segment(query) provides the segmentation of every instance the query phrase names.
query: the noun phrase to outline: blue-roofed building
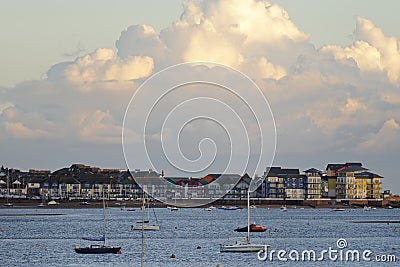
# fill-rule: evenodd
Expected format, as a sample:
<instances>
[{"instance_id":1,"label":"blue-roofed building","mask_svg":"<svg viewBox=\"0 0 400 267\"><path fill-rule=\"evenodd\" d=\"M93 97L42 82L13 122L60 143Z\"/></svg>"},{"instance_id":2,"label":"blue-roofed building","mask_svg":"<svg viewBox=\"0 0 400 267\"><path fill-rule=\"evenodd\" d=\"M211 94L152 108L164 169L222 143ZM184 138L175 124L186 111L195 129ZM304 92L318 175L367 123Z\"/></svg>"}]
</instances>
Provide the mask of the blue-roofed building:
<instances>
[{"instance_id":1,"label":"blue-roofed building","mask_svg":"<svg viewBox=\"0 0 400 267\"><path fill-rule=\"evenodd\" d=\"M288 168L274 167L268 167L264 173L264 180L262 186L262 191L263 197L267 198L278 199L305 199L306 178L307 179L306 175L300 174L299 169Z\"/></svg>"}]
</instances>

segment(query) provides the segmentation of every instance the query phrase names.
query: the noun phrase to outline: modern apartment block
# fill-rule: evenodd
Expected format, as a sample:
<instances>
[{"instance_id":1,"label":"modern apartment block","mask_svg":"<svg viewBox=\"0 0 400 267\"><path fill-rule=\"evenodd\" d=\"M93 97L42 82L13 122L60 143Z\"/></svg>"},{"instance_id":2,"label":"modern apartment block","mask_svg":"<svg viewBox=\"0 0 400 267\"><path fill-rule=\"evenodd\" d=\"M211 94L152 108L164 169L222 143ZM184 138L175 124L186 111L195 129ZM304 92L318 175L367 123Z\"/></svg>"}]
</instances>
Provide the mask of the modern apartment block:
<instances>
[{"instance_id":1,"label":"modern apartment block","mask_svg":"<svg viewBox=\"0 0 400 267\"><path fill-rule=\"evenodd\" d=\"M381 180L383 177L377 174L370 172L362 166L362 163L344 163L342 164L328 164L326 168L327 174L330 179L328 183L330 194L327 196L338 199L377 199L381 198Z\"/></svg>"}]
</instances>

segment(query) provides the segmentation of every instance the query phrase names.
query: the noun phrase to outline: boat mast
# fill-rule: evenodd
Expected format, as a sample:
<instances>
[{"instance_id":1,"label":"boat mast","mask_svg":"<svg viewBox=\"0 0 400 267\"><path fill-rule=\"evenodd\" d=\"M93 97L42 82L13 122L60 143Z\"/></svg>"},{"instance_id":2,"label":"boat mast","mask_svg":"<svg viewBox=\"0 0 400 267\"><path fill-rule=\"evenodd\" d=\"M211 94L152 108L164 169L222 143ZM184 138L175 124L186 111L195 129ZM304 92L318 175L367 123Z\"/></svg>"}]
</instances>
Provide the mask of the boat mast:
<instances>
[{"instance_id":1,"label":"boat mast","mask_svg":"<svg viewBox=\"0 0 400 267\"><path fill-rule=\"evenodd\" d=\"M250 239L250 190L248 190L247 199L247 203L248 219L247 240L249 243Z\"/></svg>"},{"instance_id":2,"label":"boat mast","mask_svg":"<svg viewBox=\"0 0 400 267\"><path fill-rule=\"evenodd\" d=\"M144 265L144 252L145 254L144 247L144 219L145 213L144 215L145 203L145 193L143 189L142 202L142 206L141 210L142 216L142 228L141 239L142 243L141 262L141 267L145 266Z\"/></svg>"},{"instance_id":3,"label":"boat mast","mask_svg":"<svg viewBox=\"0 0 400 267\"><path fill-rule=\"evenodd\" d=\"M103 246L106 246L106 215L105 204L104 187L104 183L102 188L103 202Z\"/></svg>"},{"instance_id":4,"label":"boat mast","mask_svg":"<svg viewBox=\"0 0 400 267\"><path fill-rule=\"evenodd\" d=\"M6 196L7 204L9 203L10 190L9 187L9 171L7 167L7 198Z\"/></svg>"}]
</instances>

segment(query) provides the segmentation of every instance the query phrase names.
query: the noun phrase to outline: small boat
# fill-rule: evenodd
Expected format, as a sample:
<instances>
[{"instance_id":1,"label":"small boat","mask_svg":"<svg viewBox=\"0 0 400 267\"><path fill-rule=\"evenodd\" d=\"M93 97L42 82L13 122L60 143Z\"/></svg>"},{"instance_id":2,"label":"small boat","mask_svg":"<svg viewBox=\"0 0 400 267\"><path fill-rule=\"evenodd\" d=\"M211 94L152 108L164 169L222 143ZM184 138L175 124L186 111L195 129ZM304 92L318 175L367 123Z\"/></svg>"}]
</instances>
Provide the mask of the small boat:
<instances>
[{"instance_id":1,"label":"small boat","mask_svg":"<svg viewBox=\"0 0 400 267\"><path fill-rule=\"evenodd\" d=\"M364 206L363 210L366 211L370 211L371 209L371 207L365 206Z\"/></svg>"},{"instance_id":2,"label":"small boat","mask_svg":"<svg viewBox=\"0 0 400 267\"><path fill-rule=\"evenodd\" d=\"M105 205L104 190L103 193L103 236L99 238L83 238L84 240L93 241L100 241L104 242L100 245L92 245L85 247L81 247L77 246L76 245L74 249L76 253L83 254L121 254L121 247L119 246L110 246L106 244L106 209Z\"/></svg>"},{"instance_id":3,"label":"small boat","mask_svg":"<svg viewBox=\"0 0 400 267\"><path fill-rule=\"evenodd\" d=\"M232 244L220 244L220 252L241 253L266 251L269 246L269 245L251 243L250 238L250 208L250 190L248 190L247 195L247 208L248 214L247 212L248 223L247 232L247 236L245 241L237 241L236 243Z\"/></svg>"},{"instance_id":4,"label":"small boat","mask_svg":"<svg viewBox=\"0 0 400 267\"><path fill-rule=\"evenodd\" d=\"M237 210L241 208L237 206L233 206L225 207L227 206L223 206L218 209L227 210Z\"/></svg>"},{"instance_id":5,"label":"small boat","mask_svg":"<svg viewBox=\"0 0 400 267\"><path fill-rule=\"evenodd\" d=\"M88 202L84 201L79 203L81 204L79 205L90 205Z\"/></svg>"},{"instance_id":6,"label":"small boat","mask_svg":"<svg viewBox=\"0 0 400 267\"><path fill-rule=\"evenodd\" d=\"M269 245L253 244L248 241L243 241L241 242L239 241L234 244L230 245L221 245L220 248L220 252L234 252L241 253L250 252L254 252L265 251L266 249Z\"/></svg>"},{"instance_id":7,"label":"small boat","mask_svg":"<svg viewBox=\"0 0 400 267\"><path fill-rule=\"evenodd\" d=\"M335 212L341 212L346 210L342 208L335 208L331 210Z\"/></svg>"},{"instance_id":8,"label":"small boat","mask_svg":"<svg viewBox=\"0 0 400 267\"><path fill-rule=\"evenodd\" d=\"M250 227L250 232L264 232L268 229L259 224L251 224ZM246 232L248 231L248 227L246 226L241 228L237 228L233 231L240 232Z\"/></svg>"},{"instance_id":9,"label":"small boat","mask_svg":"<svg viewBox=\"0 0 400 267\"><path fill-rule=\"evenodd\" d=\"M7 188L6 203L2 205L6 207L12 207L13 205L13 204L9 202L10 192L9 183L10 185L9 172L8 168L6 169L7 171L7 176L6 174L7 181ZM1 173L1 176L4 176L5 174Z\"/></svg>"},{"instance_id":10,"label":"small boat","mask_svg":"<svg viewBox=\"0 0 400 267\"><path fill-rule=\"evenodd\" d=\"M95 245L91 245L88 247L75 247L75 252L81 254L109 254L107 253L114 254L120 254L121 252L121 247L117 246L96 245Z\"/></svg>"},{"instance_id":11,"label":"small boat","mask_svg":"<svg viewBox=\"0 0 400 267\"><path fill-rule=\"evenodd\" d=\"M50 205L58 205L59 203L54 200L49 201L47 204Z\"/></svg>"},{"instance_id":12,"label":"small boat","mask_svg":"<svg viewBox=\"0 0 400 267\"><path fill-rule=\"evenodd\" d=\"M132 225L131 228L131 230L136 230L153 231L158 231L160 230L160 226L158 225Z\"/></svg>"},{"instance_id":13,"label":"small boat","mask_svg":"<svg viewBox=\"0 0 400 267\"><path fill-rule=\"evenodd\" d=\"M393 209L393 207L389 205L390 206L386 206L386 209Z\"/></svg>"},{"instance_id":14,"label":"small boat","mask_svg":"<svg viewBox=\"0 0 400 267\"><path fill-rule=\"evenodd\" d=\"M282 210L280 211L287 212L287 207L286 206L282 206L280 209Z\"/></svg>"},{"instance_id":15,"label":"small boat","mask_svg":"<svg viewBox=\"0 0 400 267\"><path fill-rule=\"evenodd\" d=\"M170 206L166 207L172 211L178 211L179 210L178 207L172 206Z\"/></svg>"},{"instance_id":16,"label":"small boat","mask_svg":"<svg viewBox=\"0 0 400 267\"><path fill-rule=\"evenodd\" d=\"M208 211L212 211L213 209L209 207L210 208L206 208L203 210Z\"/></svg>"},{"instance_id":17,"label":"small boat","mask_svg":"<svg viewBox=\"0 0 400 267\"><path fill-rule=\"evenodd\" d=\"M46 206L44 204L44 203L41 203L36 206L41 208Z\"/></svg>"},{"instance_id":18,"label":"small boat","mask_svg":"<svg viewBox=\"0 0 400 267\"><path fill-rule=\"evenodd\" d=\"M131 230L135 230L154 231L158 231L160 230L160 226L158 222L156 214L153 208L152 208L156 224L150 224L150 208L148 203L147 211L148 209L147 219L144 218L145 208L145 199L143 198L141 210L142 212L142 220L136 222L136 225L131 225Z\"/></svg>"}]
</instances>

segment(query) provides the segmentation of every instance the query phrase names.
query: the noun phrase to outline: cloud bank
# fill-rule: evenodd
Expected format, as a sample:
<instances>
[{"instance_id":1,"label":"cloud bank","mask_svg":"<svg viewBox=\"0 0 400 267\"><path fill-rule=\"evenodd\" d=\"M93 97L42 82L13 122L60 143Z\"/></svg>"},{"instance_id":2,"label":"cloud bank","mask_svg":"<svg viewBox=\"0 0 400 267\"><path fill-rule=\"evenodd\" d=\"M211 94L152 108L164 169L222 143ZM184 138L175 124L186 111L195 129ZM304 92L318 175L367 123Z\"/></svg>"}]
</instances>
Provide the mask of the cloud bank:
<instances>
[{"instance_id":1,"label":"cloud bank","mask_svg":"<svg viewBox=\"0 0 400 267\"><path fill-rule=\"evenodd\" d=\"M165 67L187 61L213 61L236 68L254 80L269 101L276 120L278 139L277 161L284 164L305 166L321 164L330 160L336 161L357 160L368 162L372 167L380 165L376 158L400 157L400 44L398 38L385 35L382 30L366 18L356 17L355 29L349 29L350 34L353 30L354 41L351 45L344 47L332 44L316 49L310 41L310 36L302 31L291 21L290 16L282 7L265 1L245 0L183 1L184 11L180 18L158 33L149 25L132 25L123 30L116 44L116 53L110 48L101 48L68 62L57 63L48 71L46 80L24 82L12 88L0 88L0 112L1 146L23 149L21 140L40 143L40 149L45 156L54 143L73 143L86 148L84 155L99 165L104 165L104 158L93 155L94 146L114 144L113 154L119 154L122 122L125 109L132 94L144 80ZM28 158L20 156L21 163L8 162L11 165L31 166ZM389 181L400 191L400 183L393 179ZM51 164L52 158L43 159ZM3 154L2 161L7 161L7 157Z\"/></svg>"}]
</instances>

